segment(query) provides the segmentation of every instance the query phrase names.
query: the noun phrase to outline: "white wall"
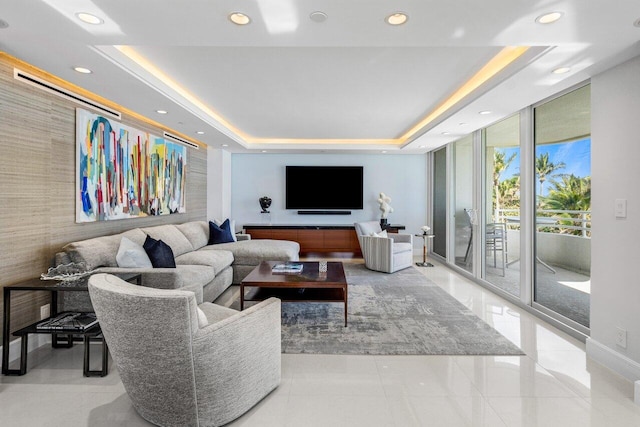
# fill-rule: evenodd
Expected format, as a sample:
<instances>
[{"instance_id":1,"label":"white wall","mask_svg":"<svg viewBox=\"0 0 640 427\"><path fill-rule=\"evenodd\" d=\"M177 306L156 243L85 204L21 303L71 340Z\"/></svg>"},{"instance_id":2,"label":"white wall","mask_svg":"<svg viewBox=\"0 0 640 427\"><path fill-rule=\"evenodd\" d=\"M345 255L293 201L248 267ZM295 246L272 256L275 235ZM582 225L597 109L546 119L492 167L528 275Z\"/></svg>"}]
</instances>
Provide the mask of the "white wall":
<instances>
[{"instance_id":1,"label":"white wall","mask_svg":"<svg viewBox=\"0 0 640 427\"><path fill-rule=\"evenodd\" d=\"M640 378L640 276L638 269L640 249L640 56L592 78L592 213L592 258L591 337L587 347L589 355L630 377ZM627 199L627 219L616 218L614 214L614 199ZM616 328L622 328L628 331L626 349L616 345Z\"/></svg>"},{"instance_id":2,"label":"white wall","mask_svg":"<svg viewBox=\"0 0 640 427\"><path fill-rule=\"evenodd\" d=\"M231 212L231 154L224 150L219 149L207 148L207 220L217 219L222 220L230 216Z\"/></svg>"},{"instance_id":3,"label":"white wall","mask_svg":"<svg viewBox=\"0 0 640 427\"><path fill-rule=\"evenodd\" d=\"M231 213L239 228L244 224L264 223L266 219L261 215L258 200L262 195L272 197L271 220L272 224L353 224L354 222L381 219L377 199L380 192L387 194L392 200L391 204L395 211L388 216L389 223L402 224L407 227L405 233L416 233L425 222L426 214L426 163L423 155L343 154L232 154L231 191ZM364 166L364 210L352 210L352 215L298 215L296 210L285 210L285 169L286 165L321 166ZM423 243L418 240L416 247Z\"/></svg>"}]
</instances>

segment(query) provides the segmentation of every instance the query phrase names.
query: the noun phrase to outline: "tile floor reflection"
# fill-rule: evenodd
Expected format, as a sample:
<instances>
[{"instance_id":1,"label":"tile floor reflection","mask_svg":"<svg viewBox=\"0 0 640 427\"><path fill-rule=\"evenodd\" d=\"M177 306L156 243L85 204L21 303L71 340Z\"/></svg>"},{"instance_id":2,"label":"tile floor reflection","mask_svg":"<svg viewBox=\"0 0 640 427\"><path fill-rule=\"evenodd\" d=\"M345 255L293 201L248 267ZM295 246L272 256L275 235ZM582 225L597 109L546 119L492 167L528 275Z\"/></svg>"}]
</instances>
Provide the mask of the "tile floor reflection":
<instances>
[{"instance_id":1,"label":"tile floor reflection","mask_svg":"<svg viewBox=\"0 0 640 427\"><path fill-rule=\"evenodd\" d=\"M584 344L442 266L432 268L420 268L422 272L523 350L526 356L407 356L282 355L282 383L277 389L231 426L544 426L640 426L640 407L633 404L633 384L587 358ZM82 346L78 345L71 349L41 348L29 357L29 371L24 377L0 377L0 426L150 426L134 411L114 367L106 378L82 378ZM233 298L237 290L232 288L224 297ZM357 259L340 259L345 262L363 262Z\"/></svg>"}]
</instances>

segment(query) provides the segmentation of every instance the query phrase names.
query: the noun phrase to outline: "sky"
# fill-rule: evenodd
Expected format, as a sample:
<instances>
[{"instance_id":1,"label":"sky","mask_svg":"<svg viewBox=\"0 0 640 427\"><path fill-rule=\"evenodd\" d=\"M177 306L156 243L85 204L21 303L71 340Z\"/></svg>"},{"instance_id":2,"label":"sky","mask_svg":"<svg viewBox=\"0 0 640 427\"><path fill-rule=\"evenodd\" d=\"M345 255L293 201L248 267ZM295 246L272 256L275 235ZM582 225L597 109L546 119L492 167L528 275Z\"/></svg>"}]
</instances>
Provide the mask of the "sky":
<instances>
[{"instance_id":1,"label":"sky","mask_svg":"<svg viewBox=\"0 0 640 427\"><path fill-rule=\"evenodd\" d=\"M549 153L549 161L554 164L565 163L565 168L557 170L555 174L572 174L578 177L585 177L591 175L591 139L588 137L576 141L542 145L536 146L536 157L545 153ZM519 147L499 149L506 153L506 159L516 152L516 156L511 165L502 174L500 180L501 182L519 173L520 169L520 151ZM545 186L544 193L546 193L549 186ZM551 177L546 180L550 181Z\"/></svg>"}]
</instances>

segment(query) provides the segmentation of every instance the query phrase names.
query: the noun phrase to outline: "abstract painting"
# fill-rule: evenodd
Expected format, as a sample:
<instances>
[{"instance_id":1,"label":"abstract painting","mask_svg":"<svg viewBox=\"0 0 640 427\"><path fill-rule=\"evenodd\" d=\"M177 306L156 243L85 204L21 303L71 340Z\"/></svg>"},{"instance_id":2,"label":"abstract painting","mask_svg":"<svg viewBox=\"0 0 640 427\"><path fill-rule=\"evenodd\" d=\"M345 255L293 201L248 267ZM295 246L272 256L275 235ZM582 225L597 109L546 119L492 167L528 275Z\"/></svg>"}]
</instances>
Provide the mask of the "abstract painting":
<instances>
[{"instance_id":1,"label":"abstract painting","mask_svg":"<svg viewBox=\"0 0 640 427\"><path fill-rule=\"evenodd\" d=\"M77 178L76 197L76 222L89 222L181 213L185 212L186 156L186 147L119 123L100 115L81 109L76 109Z\"/></svg>"}]
</instances>

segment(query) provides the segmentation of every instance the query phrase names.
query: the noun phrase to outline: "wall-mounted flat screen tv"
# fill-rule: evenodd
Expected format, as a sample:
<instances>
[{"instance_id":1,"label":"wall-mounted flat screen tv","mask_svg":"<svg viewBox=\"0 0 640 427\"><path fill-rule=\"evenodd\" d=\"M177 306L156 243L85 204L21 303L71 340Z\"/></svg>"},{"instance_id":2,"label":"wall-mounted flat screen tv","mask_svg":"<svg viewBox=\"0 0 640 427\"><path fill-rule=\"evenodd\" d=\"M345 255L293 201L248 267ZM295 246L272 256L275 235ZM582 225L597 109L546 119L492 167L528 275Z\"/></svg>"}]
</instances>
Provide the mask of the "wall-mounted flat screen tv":
<instances>
[{"instance_id":1,"label":"wall-mounted flat screen tv","mask_svg":"<svg viewBox=\"0 0 640 427\"><path fill-rule=\"evenodd\" d=\"M363 209L363 166L286 166L286 209Z\"/></svg>"}]
</instances>

